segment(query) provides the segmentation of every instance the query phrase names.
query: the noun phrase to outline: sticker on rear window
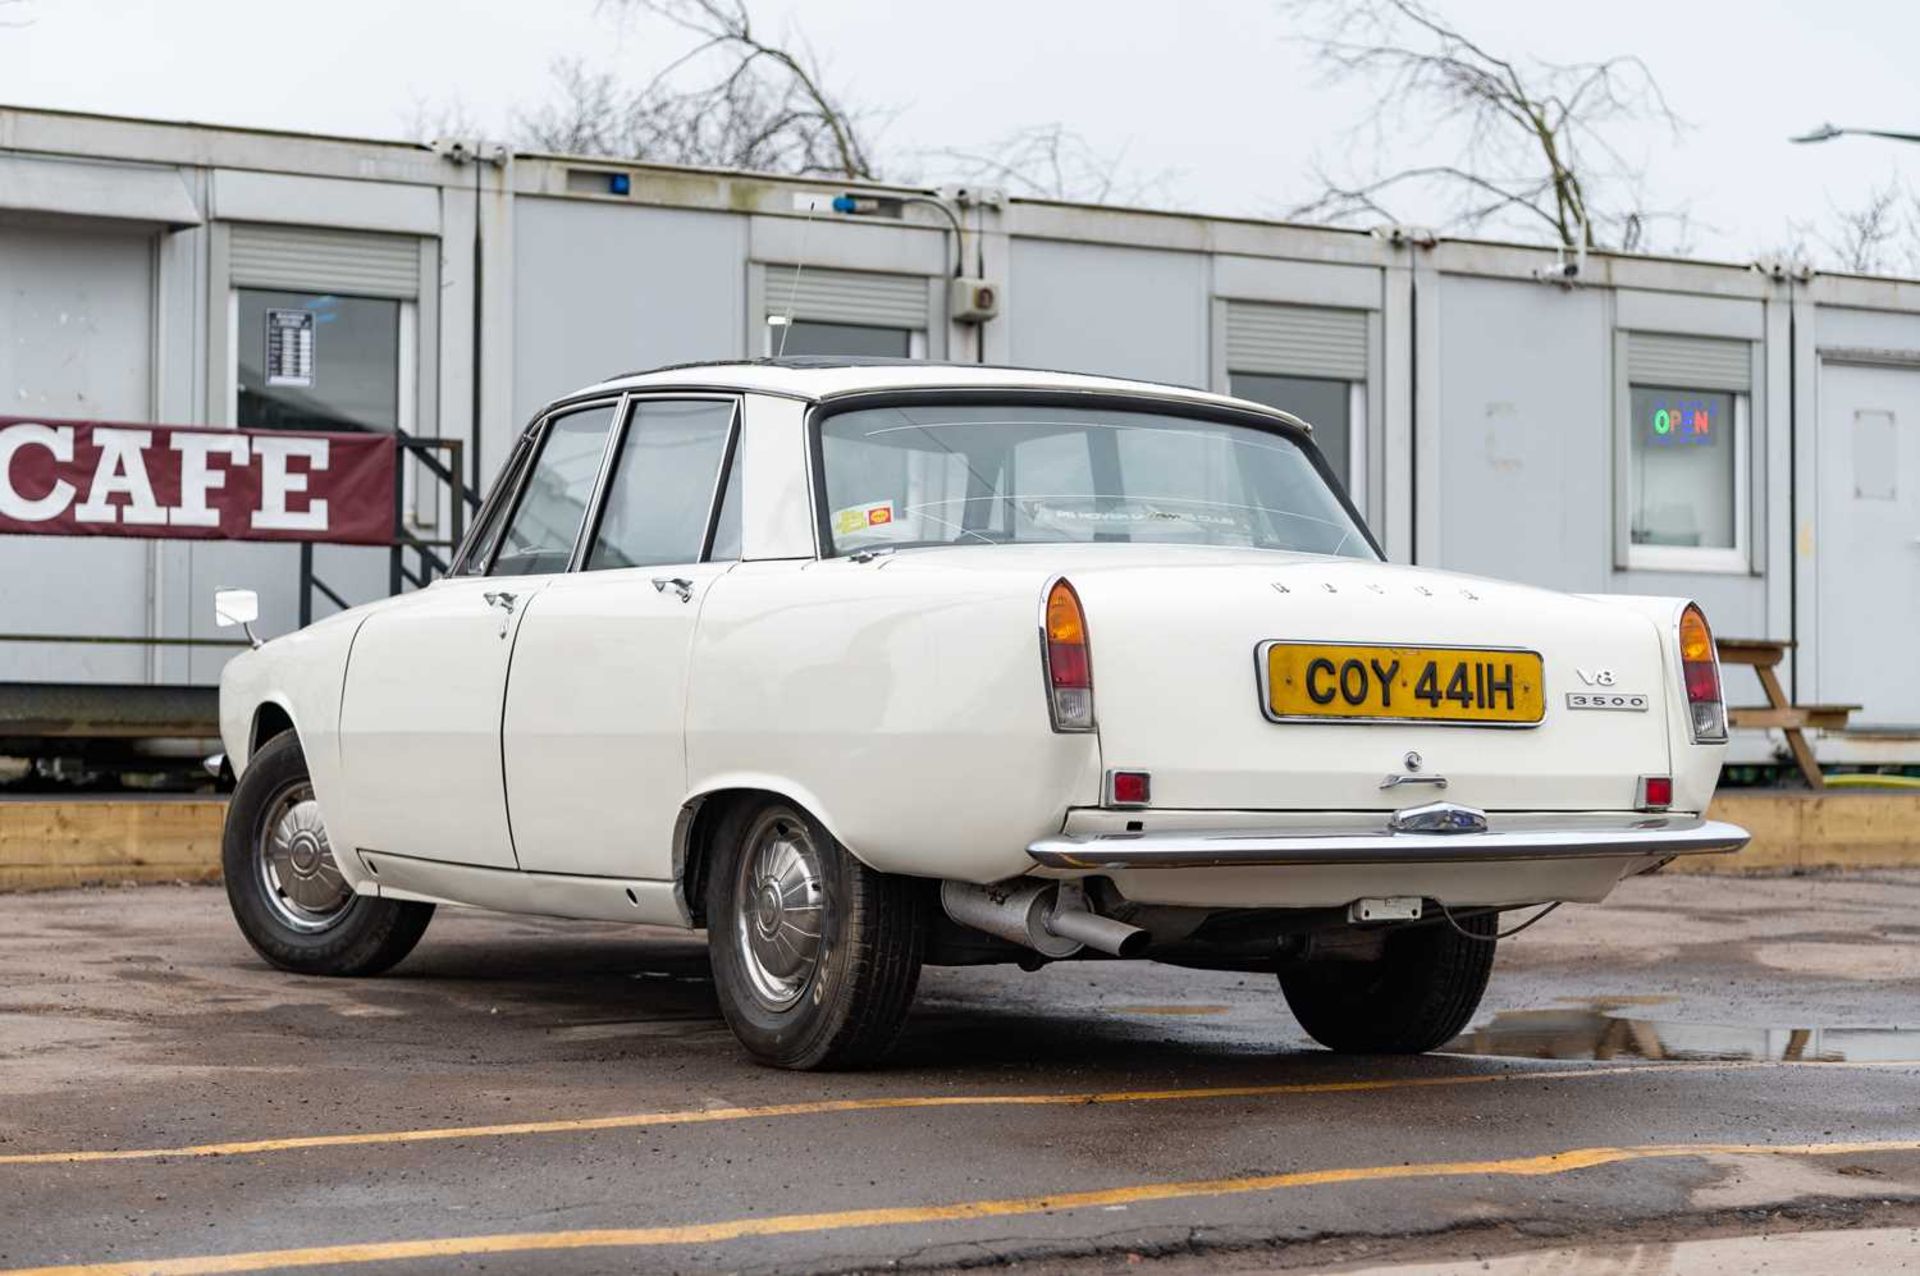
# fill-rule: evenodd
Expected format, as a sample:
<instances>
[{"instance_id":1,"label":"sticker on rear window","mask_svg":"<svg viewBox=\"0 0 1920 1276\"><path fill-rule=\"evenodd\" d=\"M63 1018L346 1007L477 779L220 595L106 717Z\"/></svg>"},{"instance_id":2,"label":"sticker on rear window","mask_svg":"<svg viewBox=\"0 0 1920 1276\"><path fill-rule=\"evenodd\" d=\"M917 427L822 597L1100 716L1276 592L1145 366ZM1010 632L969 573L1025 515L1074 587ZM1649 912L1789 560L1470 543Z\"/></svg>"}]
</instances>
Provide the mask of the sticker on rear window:
<instances>
[{"instance_id":1,"label":"sticker on rear window","mask_svg":"<svg viewBox=\"0 0 1920 1276\"><path fill-rule=\"evenodd\" d=\"M1148 500L1092 498L1056 498L1051 500L1023 499L1015 505L1025 522L1036 530L1072 534L1109 529L1158 528L1170 534L1214 532L1248 534L1251 522L1241 513L1226 508L1198 509L1190 503L1174 508Z\"/></svg>"},{"instance_id":2,"label":"sticker on rear window","mask_svg":"<svg viewBox=\"0 0 1920 1276\"><path fill-rule=\"evenodd\" d=\"M894 503L889 501L851 506L834 511L832 518L832 526L836 535L843 536L878 530L890 530L894 522Z\"/></svg>"}]
</instances>

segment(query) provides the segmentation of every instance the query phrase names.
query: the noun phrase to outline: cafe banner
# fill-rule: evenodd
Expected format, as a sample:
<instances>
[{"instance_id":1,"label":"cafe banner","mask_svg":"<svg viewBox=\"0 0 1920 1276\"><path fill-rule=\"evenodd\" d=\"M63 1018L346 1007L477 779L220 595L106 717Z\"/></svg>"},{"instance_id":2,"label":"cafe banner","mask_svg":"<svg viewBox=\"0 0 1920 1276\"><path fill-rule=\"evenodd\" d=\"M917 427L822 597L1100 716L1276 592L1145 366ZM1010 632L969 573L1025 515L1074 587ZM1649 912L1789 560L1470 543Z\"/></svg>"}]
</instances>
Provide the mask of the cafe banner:
<instances>
[{"instance_id":1,"label":"cafe banner","mask_svg":"<svg viewBox=\"0 0 1920 1276\"><path fill-rule=\"evenodd\" d=\"M379 545L390 544L394 531L396 444L393 435L221 429L0 417L0 533L175 539L179 538Z\"/></svg>"}]
</instances>

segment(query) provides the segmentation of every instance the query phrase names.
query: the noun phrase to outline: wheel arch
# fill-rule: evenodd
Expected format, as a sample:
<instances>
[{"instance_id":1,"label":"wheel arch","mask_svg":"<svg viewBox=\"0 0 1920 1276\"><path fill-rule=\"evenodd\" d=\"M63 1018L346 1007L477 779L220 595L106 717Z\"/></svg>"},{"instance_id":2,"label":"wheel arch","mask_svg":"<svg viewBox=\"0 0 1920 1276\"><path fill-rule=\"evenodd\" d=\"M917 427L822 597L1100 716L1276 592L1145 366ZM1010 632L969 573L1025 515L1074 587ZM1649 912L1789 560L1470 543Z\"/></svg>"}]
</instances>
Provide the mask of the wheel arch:
<instances>
[{"instance_id":1,"label":"wheel arch","mask_svg":"<svg viewBox=\"0 0 1920 1276\"><path fill-rule=\"evenodd\" d=\"M300 717L295 711L289 697L277 690L262 690L241 700L235 713L229 694L223 692L223 736L229 764L236 779L243 774L263 747L277 735L291 731L304 744Z\"/></svg>"},{"instance_id":2,"label":"wheel arch","mask_svg":"<svg viewBox=\"0 0 1920 1276\"><path fill-rule=\"evenodd\" d=\"M260 702L254 709L248 735L248 757L249 761L272 737L291 730L299 738L299 732L291 708L282 698L270 697Z\"/></svg>"},{"instance_id":3,"label":"wheel arch","mask_svg":"<svg viewBox=\"0 0 1920 1276\"><path fill-rule=\"evenodd\" d=\"M729 812L742 803L773 798L789 802L820 822L856 859L866 862L858 849L847 842L816 795L807 788L778 777L756 774L718 776L689 794L679 808L672 837L672 876L675 900L684 921L693 928L705 926L704 895L715 833Z\"/></svg>"}]
</instances>

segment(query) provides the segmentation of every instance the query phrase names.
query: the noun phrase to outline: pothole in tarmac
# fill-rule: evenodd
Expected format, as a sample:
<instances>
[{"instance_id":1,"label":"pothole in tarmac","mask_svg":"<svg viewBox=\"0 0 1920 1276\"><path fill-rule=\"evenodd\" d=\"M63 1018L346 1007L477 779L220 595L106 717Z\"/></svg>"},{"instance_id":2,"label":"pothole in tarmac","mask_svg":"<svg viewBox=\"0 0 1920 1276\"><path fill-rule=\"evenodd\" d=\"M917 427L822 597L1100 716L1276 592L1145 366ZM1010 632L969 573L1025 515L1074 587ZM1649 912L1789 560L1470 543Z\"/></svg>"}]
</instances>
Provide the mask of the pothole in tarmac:
<instances>
[{"instance_id":1,"label":"pothole in tarmac","mask_svg":"<svg viewBox=\"0 0 1920 1276\"><path fill-rule=\"evenodd\" d=\"M1620 1001L1591 1007L1509 1011L1465 1032L1442 1048L1448 1053L1559 1060L1632 1059L1704 1061L1920 1062L1920 1027L1783 1027L1690 1023L1622 1013Z\"/></svg>"}]
</instances>

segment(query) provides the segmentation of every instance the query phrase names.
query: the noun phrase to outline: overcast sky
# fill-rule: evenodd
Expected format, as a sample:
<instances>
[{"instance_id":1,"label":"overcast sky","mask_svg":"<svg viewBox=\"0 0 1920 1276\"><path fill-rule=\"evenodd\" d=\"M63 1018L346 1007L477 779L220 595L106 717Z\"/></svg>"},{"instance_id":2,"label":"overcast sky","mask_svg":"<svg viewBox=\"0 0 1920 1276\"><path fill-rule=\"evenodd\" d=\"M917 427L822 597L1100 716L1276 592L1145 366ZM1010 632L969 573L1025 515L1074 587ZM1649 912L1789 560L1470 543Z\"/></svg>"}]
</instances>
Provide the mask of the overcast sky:
<instances>
[{"instance_id":1,"label":"overcast sky","mask_svg":"<svg viewBox=\"0 0 1920 1276\"><path fill-rule=\"evenodd\" d=\"M1171 173L1162 202L1220 213L1273 215L1310 195L1314 159L1337 162L1356 144L1347 130L1368 108L1364 93L1323 87L1270 0L982 0L939 6L868 0L755 0L763 28L798 21L848 98L892 111L880 148L896 170L937 179L929 148L978 148L1023 126L1059 121L1141 174ZM456 104L494 134L509 135L514 112L549 95L553 63L570 57L643 76L685 47L681 34L589 0L334 0L304 5L251 0L16 0L1 12L0 103L378 137L407 137L420 113ZM1798 147L1784 139L1823 122L1920 131L1920 5L1906 0L1727 0L1617 0L1598 7L1520 0L1437 0L1440 8L1488 47L1513 55L1572 61L1630 52L1643 58L1690 129L1678 140L1651 126L1621 136L1646 171L1651 203L1690 210L1696 252L1740 261L1787 243L1794 223L1820 228L1893 177L1920 179L1920 147L1856 138ZM1437 209L1410 209L1407 221L1436 220Z\"/></svg>"}]
</instances>

